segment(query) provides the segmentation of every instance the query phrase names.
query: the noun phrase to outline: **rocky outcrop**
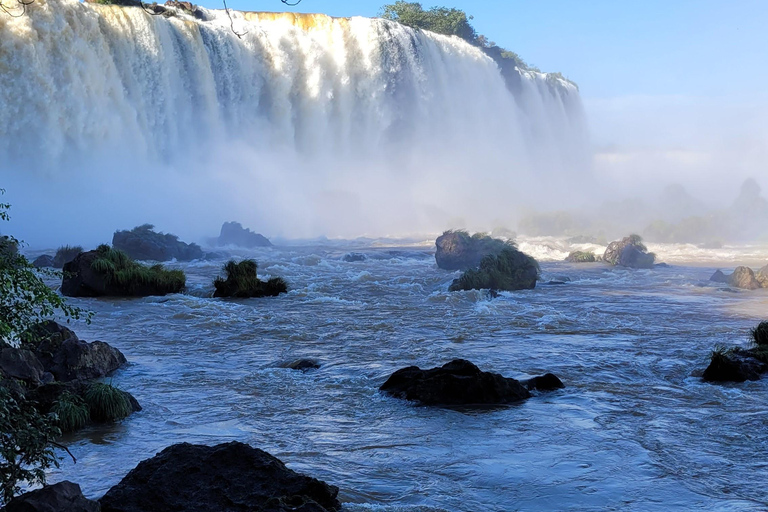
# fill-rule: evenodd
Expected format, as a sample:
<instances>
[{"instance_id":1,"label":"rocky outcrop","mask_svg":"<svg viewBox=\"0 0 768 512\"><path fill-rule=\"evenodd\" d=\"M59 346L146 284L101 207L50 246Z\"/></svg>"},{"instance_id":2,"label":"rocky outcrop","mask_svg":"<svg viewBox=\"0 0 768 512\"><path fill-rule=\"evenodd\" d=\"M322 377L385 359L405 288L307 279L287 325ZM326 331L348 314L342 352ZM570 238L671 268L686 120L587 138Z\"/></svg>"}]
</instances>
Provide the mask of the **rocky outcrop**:
<instances>
[{"instance_id":1,"label":"rocky outcrop","mask_svg":"<svg viewBox=\"0 0 768 512\"><path fill-rule=\"evenodd\" d=\"M631 235L617 241L611 242L606 249L602 260L612 265L617 265L632 268L636 268L649 269L654 267L655 255L647 252L647 249L638 235Z\"/></svg>"},{"instance_id":2,"label":"rocky outcrop","mask_svg":"<svg viewBox=\"0 0 768 512\"><path fill-rule=\"evenodd\" d=\"M39 268L54 268L54 257L50 255L45 254L36 258L32 263L34 267Z\"/></svg>"},{"instance_id":3,"label":"rocky outcrop","mask_svg":"<svg viewBox=\"0 0 768 512\"><path fill-rule=\"evenodd\" d=\"M231 259L223 268L227 278L216 277L213 284L215 288L214 297L252 298L274 296L287 292L287 283L282 278L274 277L262 282L257 275L257 263L253 260L244 260L238 263Z\"/></svg>"},{"instance_id":4,"label":"rocky outcrop","mask_svg":"<svg viewBox=\"0 0 768 512\"><path fill-rule=\"evenodd\" d=\"M181 261L189 261L203 258L203 251L196 243L188 244L178 240L177 235L159 233L154 231L154 226L146 224L129 231L116 231L113 236L112 244L114 248L123 251L131 258L138 260L167 261L174 259Z\"/></svg>"},{"instance_id":5,"label":"rocky outcrop","mask_svg":"<svg viewBox=\"0 0 768 512\"><path fill-rule=\"evenodd\" d=\"M43 366L34 353L28 350L10 347L0 348L0 374L5 378L10 378L23 381L30 386L37 386L42 384L44 372Z\"/></svg>"},{"instance_id":6,"label":"rocky outcrop","mask_svg":"<svg viewBox=\"0 0 768 512\"><path fill-rule=\"evenodd\" d=\"M100 512L101 508L98 502L85 498L79 485L68 481L63 481L58 483L25 493L11 500L3 510L7 512Z\"/></svg>"},{"instance_id":7,"label":"rocky outcrop","mask_svg":"<svg viewBox=\"0 0 768 512\"><path fill-rule=\"evenodd\" d=\"M465 270L477 267L486 256L499 254L502 250L512 246L501 240L492 238L482 234L476 234L471 236L465 231L447 231L436 239L436 252L435 257L438 268L449 270Z\"/></svg>"},{"instance_id":8,"label":"rocky outcrop","mask_svg":"<svg viewBox=\"0 0 768 512\"><path fill-rule=\"evenodd\" d=\"M218 246L231 245L247 248L266 247L273 246L267 238L260 234L253 232L249 229L245 228L238 222L225 222L222 226L217 242Z\"/></svg>"},{"instance_id":9,"label":"rocky outcrop","mask_svg":"<svg viewBox=\"0 0 768 512\"><path fill-rule=\"evenodd\" d=\"M415 366L404 368L393 373L379 390L398 398L417 401L423 404L444 406L501 405L517 402L531 397L529 389L540 389L563 387L562 381L558 387L552 378L560 380L550 374L527 381L527 386L513 378L506 378L496 373L484 372L468 360L456 359L438 368L423 370Z\"/></svg>"},{"instance_id":10,"label":"rocky outcrop","mask_svg":"<svg viewBox=\"0 0 768 512\"><path fill-rule=\"evenodd\" d=\"M729 277L720 270L718 270L710 277L710 281L720 283L727 284L729 281Z\"/></svg>"},{"instance_id":11,"label":"rocky outcrop","mask_svg":"<svg viewBox=\"0 0 768 512\"><path fill-rule=\"evenodd\" d=\"M173 511L196 512L241 512L248 511L281 512L295 511L308 512L336 512L342 508L337 498L338 488L288 469L280 460L263 451L239 442L231 442L210 447L185 443L170 446L153 457L142 462L100 499L103 512L164 512Z\"/></svg>"},{"instance_id":12,"label":"rocky outcrop","mask_svg":"<svg viewBox=\"0 0 768 512\"><path fill-rule=\"evenodd\" d=\"M768 266L762 268L757 273L750 268L745 266L738 266L732 274L728 275L718 270L710 277L710 281L726 284L732 287L737 288L751 290L762 288L768 288Z\"/></svg>"},{"instance_id":13,"label":"rocky outcrop","mask_svg":"<svg viewBox=\"0 0 768 512\"><path fill-rule=\"evenodd\" d=\"M758 282L762 288L768 288L768 265L763 266L756 274L756 278Z\"/></svg>"},{"instance_id":14,"label":"rocky outcrop","mask_svg":"<svg viewBox=\"0 0 768 512\"><path fill-rule=\"evenodd\" d=\"M506 246L499 254L486 256L480 263L479 268L467 270L460 278L454 280L450 286L448 291L456 291L476 289L488 289L496 291L511 291L535 288L538 277L539 266L533 258L510 246Z\"/></svg>"},{"instance_id":15,"label":"rocky outcrop","mask_svg":"<svg viewBox=\"0 0 768 512\"><path fill-rule=\"evenodd\" d=\"M565 259L566 262L577 263L589 263L597 261L597 257L594 253L585 251L572 251Z\"/></svg>"},{"instance_id":16,"label":"rocky outcrop","mask_svg":"<svg viewBox=\"0 0 768 512\"><path fill-rule=\"evenodd\" d=\"M747 380L758 380L762 374L768 371L768 365L765 361L766 357L760 353L759 349L748 349L734 348L729 350L722 350L714 352L709 365L704 372L702 377L705 381L714 382L743 382Z\"/></svg>"}]
</instances>

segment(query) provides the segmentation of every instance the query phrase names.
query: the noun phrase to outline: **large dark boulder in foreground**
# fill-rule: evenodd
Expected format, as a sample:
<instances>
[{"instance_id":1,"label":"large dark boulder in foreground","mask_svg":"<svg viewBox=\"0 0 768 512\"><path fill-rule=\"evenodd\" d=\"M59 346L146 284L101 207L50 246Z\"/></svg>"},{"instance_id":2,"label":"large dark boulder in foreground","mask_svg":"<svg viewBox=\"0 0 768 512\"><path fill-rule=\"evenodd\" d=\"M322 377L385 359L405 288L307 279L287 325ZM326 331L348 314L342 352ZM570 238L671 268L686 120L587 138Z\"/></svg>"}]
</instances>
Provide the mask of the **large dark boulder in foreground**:
<instances>
[{"instance_id":1,"label":"large dark boulder in foreground","mask_svg":"<svg viewBox=\"0 0 768 512\"><path fill-rule=\"evenodd\" d=\"M113 236L112 244L114 248L125 252L129 257L138 260L168 261L174 259L181 261L189 261L203 258L204 254L201 248L196 243L188 244L178 240L177 235L159 233L154 231L154 226L146 224L129 231L116 231Z\"/></svg>"},{"instance_id":2,"label":"large dark boulder in foreground","mask_svg":"<svg viewBox=\"0 0 768 512\"><path fill-rule=\"evenodd\" d=\"M397 398L418 401L426 405L452 406L493 405L502 405L517 402L531 397L529 388L513 378L506 378L496 373L484 372L468 360L456 359L438 368L423 370L415 366L405 368L395 371L379 389ZM541 388L556 386L549 376L540 377ZM536 389L539 382L534 377L530 389Z\"/></svg>"},{"instance_id":3,"label":"large dark boulder in foreground","mask_svg":"<svg viewBox=\"0 0 768 512\"><path fill-rule=\"evenodd\" d=\"M702 377L705 381L714 382L743 382L747 380L758 380L762 374L768 371L768 365L765 361L765 354L761 355L759 350L755 349L748 349L735 348L727 350L720 350L713 352L709 366L706 369Z\"/></svg>"},{"instance_id":4,"label":"large dark boulder in foreground","mask_svg":"<svg viewBox=\"0 0 768 512\"><path fill-rule=\"evenodd\" d=\"M618 265L633 268L653 268L655 259L655 254L647 252L647 249L643 243L641 237L637 235L631 235L620 240L611 242L606 249L602 260L612 265Z\"/></svg>"},{"instance_id":5,"label":"large dark boulder in foreground","mask_svg":"<svg viewBox=\"0 0 768 512\"><path fill-rule=\"evenodd\" d=\"M218 246L231 245L247 248L264 247L268 247L272 246L271 242L261 234L253 232L249 229L245 228L238 222L225 222L222 226L217 242Z\"/></svg>"},{"instance_id":6,"label":"large dark boulder in foreground","mask_svg":"<svg viewBox=\"0 0 768 512\"><path fill-rule=\"evenodd\" d=\"M486 256L481 262L479 268L467 270L460 278L454 280L448 290L455 291L477 289L486 289L504 291L511 291L535 288L538 277L539 267L535 259L508 245L499 254Z\"/></svg>"},{"instance_id":7,"label":"large dark boulder in foreground","mask_svg":"<svg viewBox=\"0 0 768 512\"><path fill-rule=\"evenodd\" d=\"M134 261L121 251L103 245L95 250L82 253L65 265L61 289L63 295L77 297L99 297L103 296L122 297L162 296L171 293L180 293L185 286L186 280L184 273L179 270L166 270L161 265L147 266Z\"/></svg>"},{"instance_id":8,"label":"large dark boulder in foreground","mask_svg":"<svg viewBox=\"0 0 768 512\"><path fill-rule=\"evenodd\" d=\"M3 510L7 512L99 512L101 508L99 503L85 498L78 484L67 481L63 481L58 483L25 493L11 500Z\"/></svg>"},{"instance_id":9,"label":"large dark boulder in foreground","mask_svg":"<svg viewBox=\"0 0 768 512\"><path fill-rule=\"evenodd\" d=\"M501 240L492 238L481 233L470 236L466 231L446 231L436 239L436 250L435 259L439 268L447 270L466 270L478 266L485 256L499 254L504 248L511 247L508 243Z\"/></svg>"},{"instance_id":10,"label":"large dark boulder in foreground","mask_svg":"<svg viewBox=\"0 0 768 512\"><path fill-rule=\"evenodd\" d=\"M271 278L267 281L261 281L257 276L257 263L253 260L244 260L238 263L232 260L222 266L227 278L218 277L214 281L214 297L254 298L259 297L276 296L287 291L287 283L282 278L276 277Z\"/></svg>"},{"instance_id":11,"label":"large dark boulder in foreground","mask_svg":"<svg viewBox=\"0 0 768 512\"><path fill-rule=\"evenodd\" d=\"M103 512L167 512L172 511L195 512L286 512L291 511L314 512L335 512L342 508L337 498L338 488L288 469L280 460L263 451L239 442L231 442L211 447L184 443L170 446L152 458L143 461L100 499Z\"/></svg>"}]
</instances>

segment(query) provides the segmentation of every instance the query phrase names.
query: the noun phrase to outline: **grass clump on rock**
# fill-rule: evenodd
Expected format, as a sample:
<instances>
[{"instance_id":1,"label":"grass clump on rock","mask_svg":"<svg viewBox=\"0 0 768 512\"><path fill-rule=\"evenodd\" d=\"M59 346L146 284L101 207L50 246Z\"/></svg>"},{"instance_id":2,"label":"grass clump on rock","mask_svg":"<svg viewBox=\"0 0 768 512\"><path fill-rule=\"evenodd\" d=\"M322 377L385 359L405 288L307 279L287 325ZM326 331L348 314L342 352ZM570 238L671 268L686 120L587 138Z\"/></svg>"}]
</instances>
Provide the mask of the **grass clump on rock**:
<instances>
[{"instance_id":1,"label":"grass clump on rock","mask_svg":"<svg viewBox=\"0 0 768 512\"><path fill-rule=\"evenodd\" d=\"M450 285L449 291L456 291L476 289L486 289L510 291L535 288L536 281L538 277L539 267L535 259L512 247L507 247L497 255L488 255L481 261L479 268L467 270L464 274Z\"/></svg>"},{"instance_id":2,"label":"grass clump on rock","mask_svg":"<svg viewBox=\"0 0 768 512\"><path fill-rule=\"evenodd\" d=\"M768 321L761 321L755 328L751 329L750 333L752 340L757 347L765 349L768 349Z\"/></svg>"},{"instance_id":3,"label":"grass clump on rock","mask_svg":"<svg viewBox=\"0 0 768 512\"><path fill-rule=\"evenodd\" d=\"M593 252L583 251L572 251L567 257L565 261L575 263L589 263L597 261L597 257Z\"/></svg>"},{"instance_id":4,"label":"grass clump on rock","mask_svg":"<svg viewBox=\"0 0 768 512\"><path fill-rule=\"evenodd\" d=\"M277 277L271 278L267 281L261 281L257 275L257 263L253 260L247 259L238 263L233 260L228 261L223 267L226 278L217 277L214 283L215 290L214 297L226 297L245 298L275 296L287 292L287 283L283 278Z\"/></svg>"},{"instance_id":5,"label":"grass clump on rock","mask_svg":"<svg viewBox=\"0 0 768 512\"><path fill-rule=\"evenodd\" d=\"M90 416L94 421L103 422L111 422L120 420L125 418L133 412L133 408L128 398L124 392L117 388L111 385L103 383L92 383L84 393L84 397L87 404Z\"/></svg>"},{"instance_id":6,"label":"grass clump on rock","mask_svg":"<svg viewBox=\"0 0 768 512\"><path fill-rule=\"evenodd\" d=\"M86 426L90 420L90 416L89 407L81 397L69 392L64 392L53 405L51 412L55 413L57 418L57 424L62 432L72 432L80 429Z\"/></svg>"},{"instance_id":7,"label":"grass clump on rock","mask_svg":"<svg viewBox=\"0 0 768 512\"><path fill-rule=\"evenodd\" d=\"M53 266L56 268L62 268L67 263L73 260L76 256L84 251L83 247L79 246L72 246L66 245L58 248L55 255L53 259Z\"/></svg>"},{"instance_id":8,"label":"grass clump on rock","mask_svg":"<svg viewBox=\"0 0 768 512\"><path fill-rule=\"evenodd\" d=\"M154 290L159 294L174 293L178 292L185 286L186 276L182 270L167 270L161 265L146 266L133 260L124 252L102 244L97 249L97 257L91 264L91 269L105 276L110 285L127 291L130 296L140 289L147 288Z\"/></svg>"}]
</instances>

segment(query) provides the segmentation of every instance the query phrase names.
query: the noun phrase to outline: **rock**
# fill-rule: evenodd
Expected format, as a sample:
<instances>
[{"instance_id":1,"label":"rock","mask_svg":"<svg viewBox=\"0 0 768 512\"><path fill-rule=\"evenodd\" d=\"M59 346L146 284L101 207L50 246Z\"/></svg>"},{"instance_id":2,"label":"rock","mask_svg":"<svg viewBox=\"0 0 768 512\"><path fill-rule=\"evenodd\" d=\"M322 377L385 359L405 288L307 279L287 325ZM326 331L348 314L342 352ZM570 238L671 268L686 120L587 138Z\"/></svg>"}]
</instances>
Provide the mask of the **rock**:
<instances>
[{"instance_id":1,"label":"rock","mask_svg":"<svg viewBox=\"0 0 768 512\"><path fill-rule=\"evenodd\" d=\"M63 382L74 380L89 380L106 376L124 365L127 361L124 355L117 349L102 341L87 342L71 338L59 343L42 342L38 347L36 354L47 371L53 374L56 379Z\"/></svg>"},{"instance_id":2,"label":"rock","mask_svg":"<svg viewBox=\"0 0 768 512\"><path fill-rule=\"evenodd\" d=\"M67 339L78 339L77 335L69 328L51 320L46 320L35 325L23 333L21 337L23 346L34 351L43 340L51 343L60 343Z\"/></svg>"},{"instance_id":3,"label":"rock","mask_svg":"<svg viewBox=\"0 0 768 512\"><path fill-rule=\"evenodd\" d=\"M73 260L76 256L84 251L83 247L79 246L68 246L63 246L57 249L56 253L53 259L53 266L60 269L64 267L65 264Z\"/></svg>"},{"instance_id":4,"label":"rock","mask_svg":"<svg viewBox=\"0 0 768 512\"><path fill-rule=\"evenodd\" d=\"M631 235L618 241L611 242L606 249L602 260L612 265L619 265L631 268L652 268L656 256L651 253L647 253L647 249L642 243L642 239L637 235Z\"/></svg>"},{"instance_id":5,"label":"rock","mask_svg":"<svg viewBox=\"0 0 768 512\"><path fill-rule=\"evenodd\" d=\"M7 512L99 512L101 508L99 503L85 498L78 484L66 480L58 483L25 493L11 500L3 510Z\"/></svg>"},{"instance_id":6,"label":"rock","mask_svg":"<svg viewBox=\"0 0 768 512\"><path fill-rule=\"evenodd\" d=\"M471 236L465 231L447 231L436 239L436 252L435 256L438 267L447 270L465 270L477 267L485 256L499 254L502 250L512 246L501 240L478 234Z\"/></svg>"},{"instance_id":7,"label":"rock","mask_svg":"<svg viewBox=\"0 0 768 512\"><path fill-rule=\"evenodd\" d=\"M537 262L531 257L510 246L506 246L498 255L488 255L482 260L478 269L467 270L460 278L454 280L450 286L448 291L457 291L475 289L488 289L510 291L535 288L539 269Z\"/></svg>"},{"instance_id":8,"label":"rock","mask_svg":"<svg viewBox=\"0 0 768 512\"><path fill-rule=\"evenodd\" d=\"M203 258L203 250L196 244L189 244L179 241L177 235L159 233L154 231L154 226L146 224L129 231L116 231L113 236L112 244L114 248L125 252L129 257L138 260L168 261L174 259L181 261L189 261Z\"/></svg>"},{"instance_id":9,"label":"rock","mask_svg":"<svg viewBox=\"0 0 768 512\"><path fill-rule=\"evenodd\" d=\"M280 460L263 451L239 442L231 442L211 447L185 443L172 445L150 459L144 460L100 499L103 512L164 512L173 511L196 512L242 512L246 511L281 512L295 511L312 512L336 512L342 508L337 498L338 488L288 469Z\"/></svg>"},{"instance_id":10,"label":"rock","mask_svg":"<svg viewBox=\"0 0 768 512\"><path fill-rule=\"evenodd\" d=\"M747 380L758 380L761 374L768 371L768 364L755 357L755 350L746 350L738 348L725 351L717 351L713 353L710 364L703 373L703 380L711 382L743 382Z\"/></svg>"},{"instance_id":11,"label":"rock","mask_svg":"<svg viewBox=\"0 0 768 512\"><path fill-rule=\"evenodd\" d=\"M100 253L101 249L82 253L73 260L65 265L61 288L61 293L66 296L77 297L133 297L160 296L183 291L185 284L185 277L182 271L168 271L164 269L155 267L144 267L145 273L125 282L121 282L105 272L97 271L93 266L94 262L102 257ZM104 246L105 250L109 251L109 246ZM131 265L140 265L133 261Z\"/></svg>"},{"instance_id":12,"label":"rock","mask_svg":"<svg viewBox=\"0 0 768 512\"><path fill-rule=\"evenodd\" d=\"M596 262L597 258L595 254L591 252L581 251L573 251L566 257L565 262L580 263Z\"/></svg>"},{"instance_id":13,"label":"rock","mask_svg":"<svg viewBox=\"0 0 768 512\"><path fill-rule=\"evenodd\" d=\"M54 257L50 255L45 254L36 258L32 263L36 268L54 268Z\"/></svg>"},{"instance_id":14,"label":"rock","mask_svg":"<svg viewBox=\"0 0 768 512\"><path fill-rule=\"evenodd\" d=\"M718 270L710 277L710 281L719 283L728 284L729 282L729 277L720 270Z\"/></svg>"},{"instance_id":15,"label":"rock","mask_svg":"<svg viewBox=\"0 0 768 512\"><path fill-rule=\"evenodd\" d=\"M314 369L319 369L321 366L317 361L309 359L299 359L291 362L284 367L295 370L306 371Z\"/></svg>"},{"instance_id":16,"label":"rock","mask_svg":"<svg viewBox=\"0 0 768 512\"><path fill-rule=\"evenodd\" d=\"M366 260L367 259L365 255L361 253L357 253L353 252L347 254L342 257L343 261L348 262L361 262Z\"/></svg>"},{"instance_id":17,"label":"rock","mask_svg":"<svg viewBox=\"0 0 768 512\"><path fill-rule=\"evenodd\" d=\"M468 360L456 359L438 368L426 370L413 366L401 369L392 374L379 390L398 398L418 401L426 405L452 406L457 405L503 405L526 399L531 396L529 390L518 381L511 378L506 378L496 373L484 372Z\"/></svg>"},{"instance_id":18,"label":"rock","mask_svg":"<svg viewBox=\"0 0 768 512\"><path fill-rule=\"evenodd\" d=\"M548 373L544 375L535 377L523 382L528 390L547 391L552 391L566 387L558 377L551 373Z\"/></svg>"},{"instance_id":19,"label":"rock","mask_svg":"<svg viewBox=\"0 0 768 512\"><path fill-rule=\"evenodd\" d=\"M733 287L744 289L752 290L760 288L760 284L757 279L752 269L744 266L738 266L729 277L728 284Z\"/></svg>"},{"instance_id":20,"label":"rock","mask_svg":"<svg viewBox=\"0 0 768 512\"><path fill-rule=\"evenodd\" d=\"M756 275L756 279L762 288L768 288L768 264L759 270Z\"/></svg>"},{"instance_id":21,"label":"rock","mask_svg":"<svg viewBox=\"0 0 768 512\"><path fill-rule=\"evenodd\" d=\"M0 349L0 373L6 377L21 380L33 386L41 385L43 379L44 367L32 351L24 349L8 347Z\"/></svg>"},{"instance_id":22,"label":"rock","mask_svg":"<svg viewBox=\"0 0 768 512\"><path fill-rule=\"evenodd\" d=\"M222 226L217 245L221 246L228 245L233 245L246 248L265 247L272 247L271 243L267 238L260 234L253 232L249 229L245 228L238 222L225 222Z\"/></svg>"},{"instance_id":23,"label":"rock","mask_svg":"<svg viewBox=\"0 0 768 512\"><path fill-rule=\"evenodd\" d=\"M206 252L203 257L204 260L209 261L221 260L225 259L229 257L227 253L221 252Z\"/></svg>"},{"instance_id":24,"label":"rock","mask_svg":"<svg viewBox=\"0 0 768 512\"><path fill-rule=\"evenodd\" d=\"M274 277L262 282L257 275L257 263L253 260L244 260L238 263L231 259L223 268L226 274L225 280L219 277L214 280L214 297L252 298L274 296L287 292L287 283L282 278Z\"/></svg>"}]
</instances>

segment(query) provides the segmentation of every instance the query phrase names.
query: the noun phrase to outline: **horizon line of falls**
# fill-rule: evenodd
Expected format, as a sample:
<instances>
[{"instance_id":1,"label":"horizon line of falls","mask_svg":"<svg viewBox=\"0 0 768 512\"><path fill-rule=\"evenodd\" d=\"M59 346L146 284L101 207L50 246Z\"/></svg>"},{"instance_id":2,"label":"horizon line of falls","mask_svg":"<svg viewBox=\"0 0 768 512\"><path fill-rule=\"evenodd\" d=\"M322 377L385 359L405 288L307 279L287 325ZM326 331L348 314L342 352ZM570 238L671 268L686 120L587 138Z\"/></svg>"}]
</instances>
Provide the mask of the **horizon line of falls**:
<instances>
[{"instance_id":1,"label":"horizon line of falls","mask_svg":"<svg viewBox=\"0 0 768 512\"><path fill-rule=\"evenodd\" d=\"M523 72L518 86L508 90L497 64L478 49L456 38L418 31L385 20L282 13L233 13L235 34L224 12L201 9L203 21L176 11L173 17L151 16L140 8L79 3L75 0L36 0L25 17L0 16L0 186L8 190L22 234L33 243L55 231L63 242L75 222L88 241L109 239L113 230L147 222L192 238L213 233L224 220L238 220L268 234L291 237L318 236L396 235L461 227L476 229L507 225L520 209L563 200L557 194L585 181L589 161L587 133L577 88L544 74Z\"/></svg>"}]
</instances>

